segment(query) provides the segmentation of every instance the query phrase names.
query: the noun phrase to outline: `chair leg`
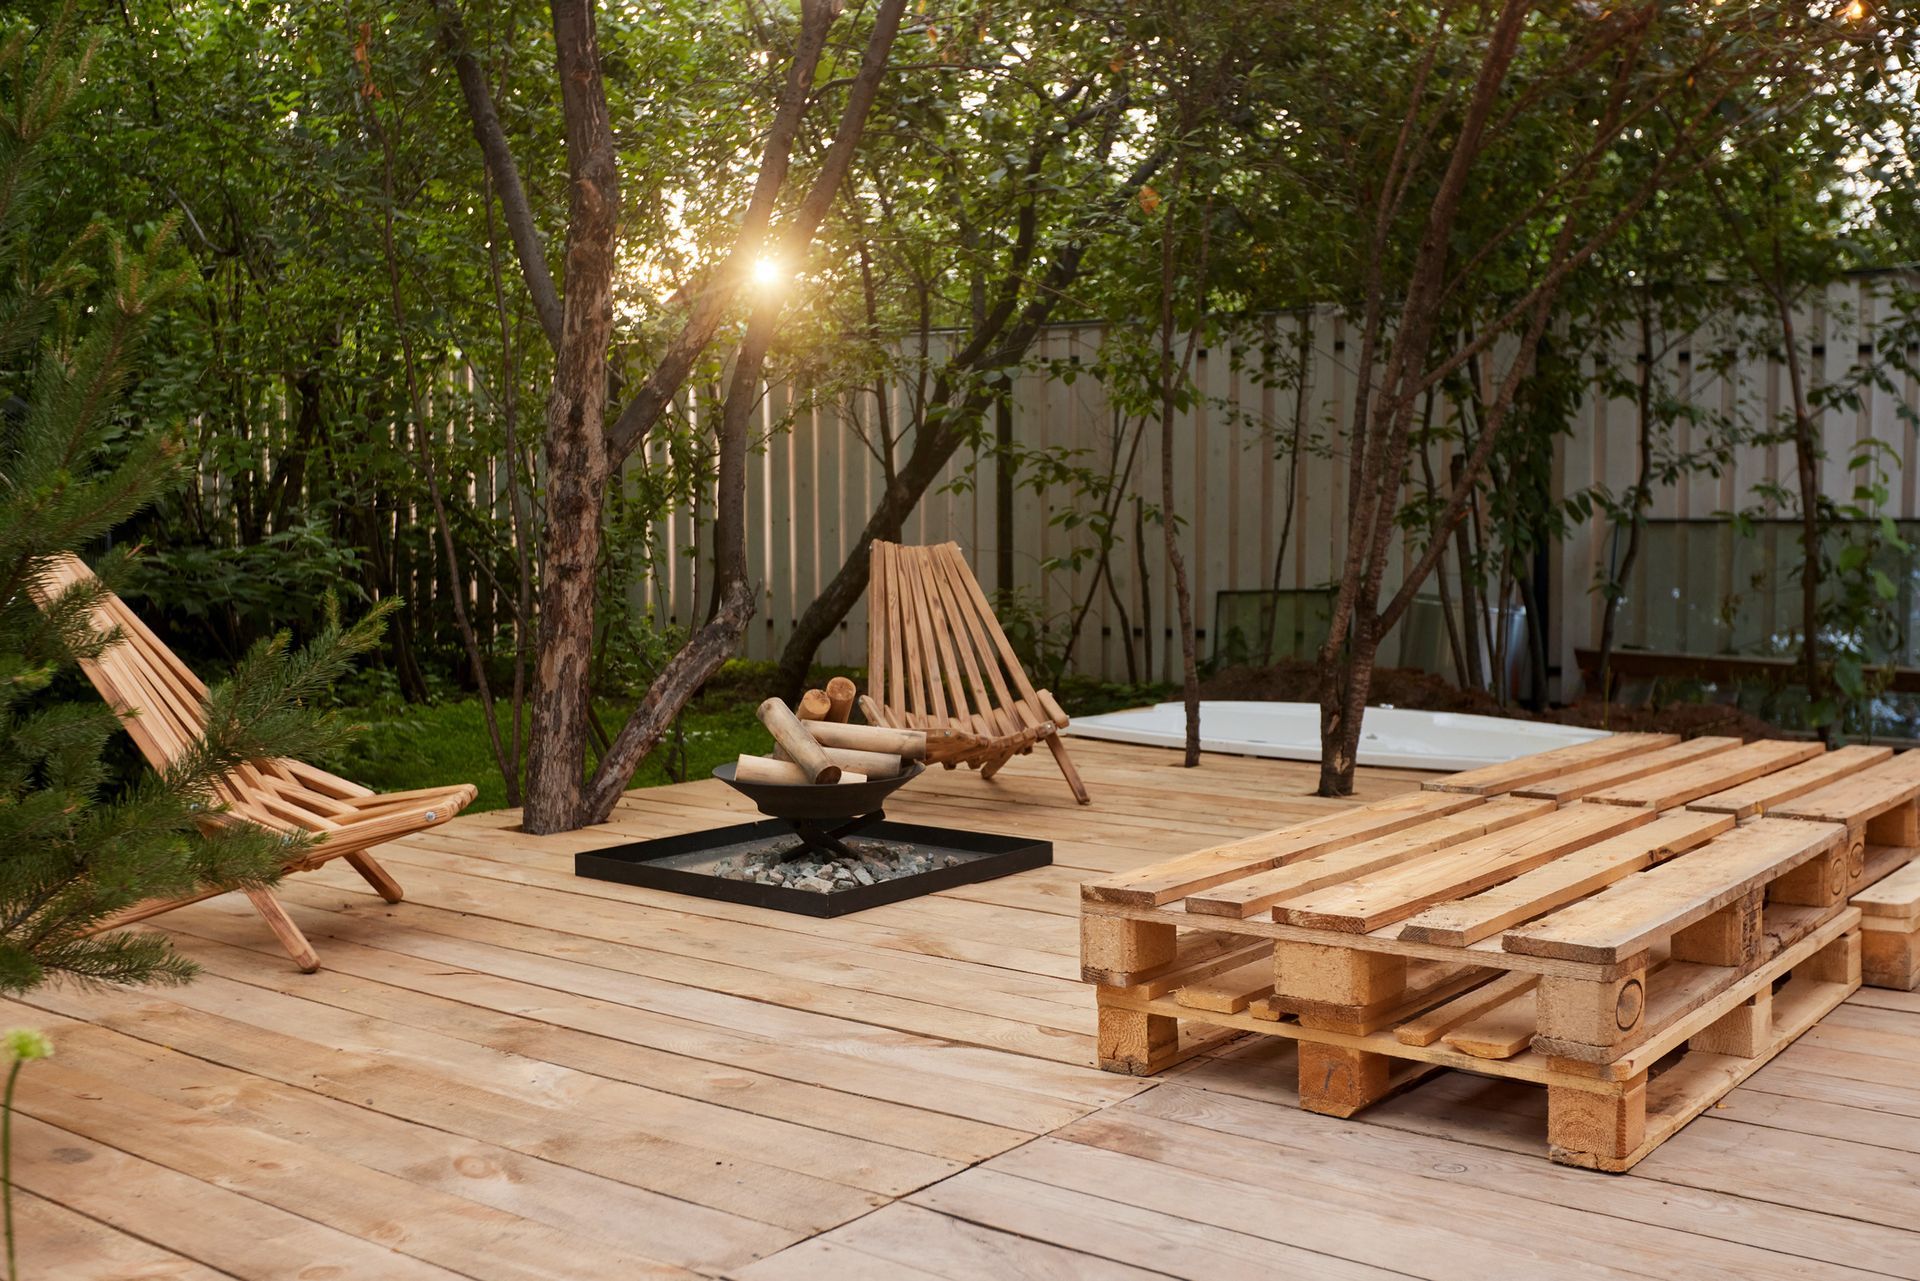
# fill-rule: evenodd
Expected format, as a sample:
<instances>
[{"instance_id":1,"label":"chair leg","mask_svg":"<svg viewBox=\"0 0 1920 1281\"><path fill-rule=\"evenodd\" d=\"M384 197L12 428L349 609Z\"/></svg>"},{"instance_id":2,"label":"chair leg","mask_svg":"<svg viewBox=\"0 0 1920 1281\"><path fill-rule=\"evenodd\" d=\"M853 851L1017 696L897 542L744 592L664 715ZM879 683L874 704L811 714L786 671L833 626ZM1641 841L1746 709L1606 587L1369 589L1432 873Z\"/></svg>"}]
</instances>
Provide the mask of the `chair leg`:
<instances>
[{"instance_id":1,"label":"chair leg","mask_svg":"<svg viewBox=\"0 0 1920 1281\"><path fill-rule=\"evenodd\" d=\"M1090 796L1083 782L1068 755L1060 734L1056 733L1047 737L1046 742L1079 804L1090 804Z\"/></svg>"},{"instance_id":2,"label":"chair leg","mask_svg":"<svg viewBox=\"0 0 1920 1281\"><path fill-rule=\"evenodd\" d=\"M1011 758L1015 753L1009 752L997 756L985 763L980 772L982 780L991 780L997 773Z\"/></svg>"},{"instance_id":3,"label":"chair leg","mask_svg":"<svg viewBox=\"0 0 1920 1281\"><path fill-rule=\"evenodd\" d=\"M404 900L404 890L382 865L364 851L344 855L346 861L369 883L384 900L390 903L398 903Z\"/></svg>"},{"instance_id":4,"label":"chair leg","mask_svg":"<svg viewBox=\"0 0 1920 1281\"><path fill-rule=\"evenodd\" d=\"M268 889L246 890L247 896L291 957L302 972L313 973L321 967L316 953L297 925Z\"/></svg>"}]
</instances>

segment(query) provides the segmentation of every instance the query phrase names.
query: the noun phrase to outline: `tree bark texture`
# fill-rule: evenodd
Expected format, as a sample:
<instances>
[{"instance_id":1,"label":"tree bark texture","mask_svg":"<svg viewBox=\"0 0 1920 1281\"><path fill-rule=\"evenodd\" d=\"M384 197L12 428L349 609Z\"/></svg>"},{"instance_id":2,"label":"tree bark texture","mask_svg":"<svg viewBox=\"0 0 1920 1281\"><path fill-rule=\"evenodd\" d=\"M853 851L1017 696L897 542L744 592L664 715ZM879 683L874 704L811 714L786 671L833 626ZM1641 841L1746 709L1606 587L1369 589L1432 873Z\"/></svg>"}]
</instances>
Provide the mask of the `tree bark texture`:
<instances>
[{"instance_id":1,"label":"tree bark texture","mask_svg":"<svg viewBox=\"0 0 1920 1281\"><path fill-rule=\"evenodd\" d=\"M614 147L599 62L591 0L553 0L552 13L564 113L570 190L561 337L546 411L545 444L548 519L543 533L540 642L536 662L524 827L532 833L551 833L579 826L589 726L590 677L596 601L594 575L601 539L601 511L608 471L604 425L608 392L607 369L620 196Z\"/></svg>"}]
</instances>

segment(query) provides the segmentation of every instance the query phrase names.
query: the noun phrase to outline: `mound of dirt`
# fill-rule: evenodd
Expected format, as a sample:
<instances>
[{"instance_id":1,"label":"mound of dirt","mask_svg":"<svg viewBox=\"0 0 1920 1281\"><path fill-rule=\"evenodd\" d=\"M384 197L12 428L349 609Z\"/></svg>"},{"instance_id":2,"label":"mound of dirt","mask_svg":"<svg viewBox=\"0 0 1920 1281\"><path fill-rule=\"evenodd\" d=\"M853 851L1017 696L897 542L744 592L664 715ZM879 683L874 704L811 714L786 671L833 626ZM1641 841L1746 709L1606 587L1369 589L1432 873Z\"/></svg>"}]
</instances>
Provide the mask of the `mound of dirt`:
<instances>
[{"instance_id":1,"label":"mound of dirt","mask_svg":"<svg viewBox=\"0 0 1920 1281\"><path fill-rule=\"evenodd\" d=\"M1503 709L1493 697L1481 691L1459 689L1443 678L1414 669L1380 668L1375 671L1369 703L1432 711L1511 716L1517 719L1534 719L1521 709ZM1243 666L1224 668L1201 682L1201 698L1234 701L1277 701L1318 703L1321 696L1321 680L1318 665L1298 660L1285 660L1269 667Z\"/></svg>"},{"instance_id":2,"label":"mound of dirt","mask_svg":"<svg viewBox=\"0 0 1920 1281\"><path fill-rule=\"evenodd\" d=\"M1655 708L1610 705L1584 700L1573 705L1550 710L1546 718L1558 723L1619 731L1679 733L1684 739L1707 735L1737 736L1743 739L1808 737L1804 734L1789 732L1736 706L1708 703L1678 702Z\"/></svg>"},{"instance_id":3,"label":"mound of dirt","mask_svg":"<svg viewBox=\"0 0 1920 1281\"><path fill-rule=\"evenodd\" d=\"M1413 669L1381 668L1375 671L1369 703L1406 709L1486 715L1623 731L1675 733L1687 738L1711 734L1738 736L1744 739L1792 737L1779 728L1734 706L1679 701L1659 707L1634 707L1585 701L1536 713L1517 707L1504 707L1487 692L1460 689L1439 676ZM1318 702L1322 694L1318 665L1298 660L1284 660L1269 667L1243 666L1224 668L1201 682L1201 698L1234 701Z\"/></svg>"}]
</instances>

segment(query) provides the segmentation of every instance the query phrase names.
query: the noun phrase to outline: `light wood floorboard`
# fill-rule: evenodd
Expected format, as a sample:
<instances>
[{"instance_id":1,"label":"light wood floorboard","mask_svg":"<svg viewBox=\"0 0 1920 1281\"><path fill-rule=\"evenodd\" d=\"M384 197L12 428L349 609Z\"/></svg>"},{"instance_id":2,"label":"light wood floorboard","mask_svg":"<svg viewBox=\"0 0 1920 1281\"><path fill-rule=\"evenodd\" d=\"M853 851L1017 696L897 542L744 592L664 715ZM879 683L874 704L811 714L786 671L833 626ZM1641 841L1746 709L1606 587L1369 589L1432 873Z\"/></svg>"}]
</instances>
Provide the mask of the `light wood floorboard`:
<instances>
[{"instance_id":1,"label":"light wood floorboard","mask_svg":"<svg viewBox=\"0 0 1920 1281\"><path fill-rule=\"evenodd\" d=\"M1239 1040L1150 1082L1094 1070L1092 993L1077 981L1078 883L1308 818L1347 803L1313 797L1314 765L1210 755L1191 772L1171 752L1074 740L1094 805L1077 807L1044 753L1014 761L991 785L964 771L933 771L894 800L892 817L1053 840L1053 867L828 922L574 878L577 851L757 818L742 799L712 779L632 793L605 827L541 839L518 832L514 813L471 815L381 851L409 897L388 905L345 868L290 879L280 897L323 957L319 974L297 973L242 898L212 899L156 921L203 970L192 986L135 992L54 987L7 1004L0 1019L48 1029L59 1051L23 1074L15 1139L23 1277L388 1279L732 1276L740 1281L1187 1278L1810 1277L1920 1276L1920 998L1866 990L1625 1177L1555 1167L1545 1159L1542 1090L1445 1073L1344 1123L1296 1109L1291 1043ZM1362 769L1362 800L1417 787L1419 773Z\"/></svg>"}]
</instances>

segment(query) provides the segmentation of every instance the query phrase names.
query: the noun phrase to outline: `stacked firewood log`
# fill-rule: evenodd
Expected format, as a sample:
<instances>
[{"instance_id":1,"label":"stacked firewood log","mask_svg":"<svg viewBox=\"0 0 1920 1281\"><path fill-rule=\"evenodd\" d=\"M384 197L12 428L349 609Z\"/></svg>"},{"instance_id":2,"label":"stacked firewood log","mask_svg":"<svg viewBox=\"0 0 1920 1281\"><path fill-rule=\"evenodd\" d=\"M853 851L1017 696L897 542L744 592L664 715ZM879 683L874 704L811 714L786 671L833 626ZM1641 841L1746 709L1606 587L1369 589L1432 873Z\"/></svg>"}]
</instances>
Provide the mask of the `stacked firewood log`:
<instances>
[{"instance_id":1,"label":"stacked firewood log","mask_svg":"<svg viewBox=\"0 0 1920 1281\"><path fill-rule=\"evenodd\" d=\"M916 730L850 723L848 718L856 702L857 687L846 677L835 677L822 689L808 689L795 708L776 697L762 702L757 715L774 739L773 755L741 754L737 760L735 777L738 781L784 784L817 784L854 783L897 776L914 760L953 766L978 761L1007 746L991 738L954 729Z\"/></svg>"}]
</instances>

